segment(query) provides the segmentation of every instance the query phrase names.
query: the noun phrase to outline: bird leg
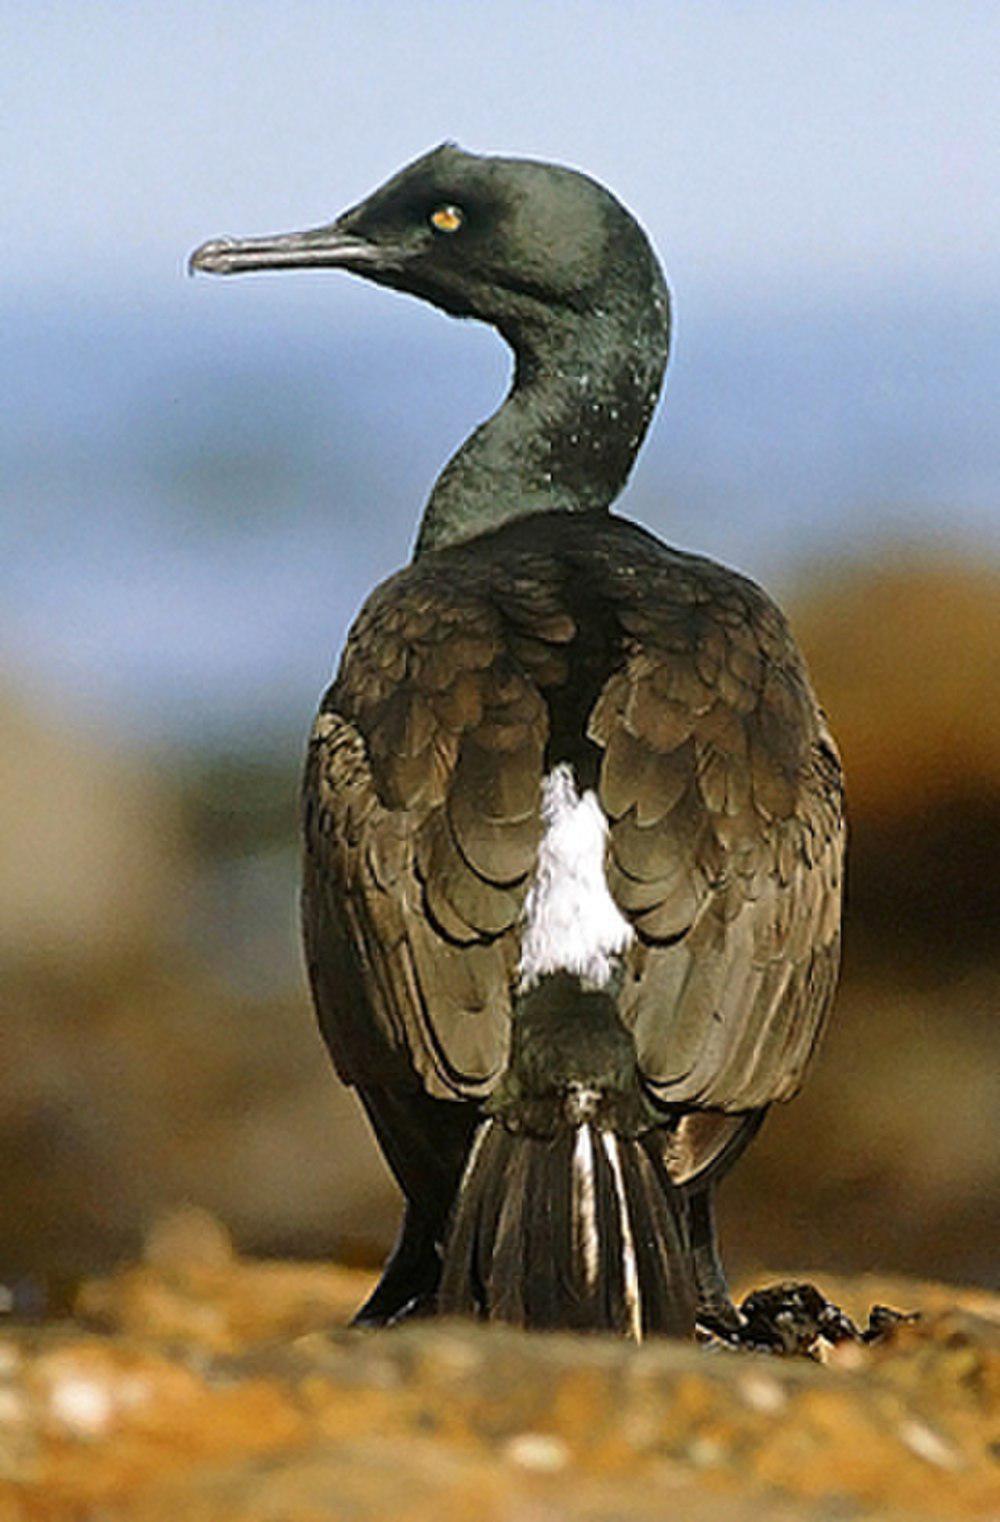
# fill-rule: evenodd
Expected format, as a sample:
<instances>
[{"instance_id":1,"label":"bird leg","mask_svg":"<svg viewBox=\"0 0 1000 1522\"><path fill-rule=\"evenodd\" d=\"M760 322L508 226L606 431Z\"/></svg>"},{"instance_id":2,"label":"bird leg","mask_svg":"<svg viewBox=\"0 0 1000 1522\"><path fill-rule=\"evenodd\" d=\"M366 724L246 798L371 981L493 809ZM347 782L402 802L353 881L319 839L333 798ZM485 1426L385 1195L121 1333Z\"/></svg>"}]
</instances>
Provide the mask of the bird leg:
<instances>
[{"instance_id":1,"label":"bird leg","mask_svg":"<svg viewBox=\"0 0 1000 1522\"><path fill-rule=\"evenodd\" d=\"M689 1197L689 1223L692 1260L698 1299L696 1322L700 1330L727 1343L738 1343L742 1329L741 1317L732 1300L718 1249L714 1207L714 1184L709 1184Z\"/></svg>"},{"instance_id":2,"label":"bird leg","mask_svg":"<svg viewBox=\"0 0 1000 1522\"><path fill-rule=\"evenodd\" d=\"M351 1326L376 1329L396 1324L405 1319L432 1313L441 1271L440 1247L434 1231L409 1202L395 1245L374 1290L352 1319Z\"/></svg>"}]
</instances>

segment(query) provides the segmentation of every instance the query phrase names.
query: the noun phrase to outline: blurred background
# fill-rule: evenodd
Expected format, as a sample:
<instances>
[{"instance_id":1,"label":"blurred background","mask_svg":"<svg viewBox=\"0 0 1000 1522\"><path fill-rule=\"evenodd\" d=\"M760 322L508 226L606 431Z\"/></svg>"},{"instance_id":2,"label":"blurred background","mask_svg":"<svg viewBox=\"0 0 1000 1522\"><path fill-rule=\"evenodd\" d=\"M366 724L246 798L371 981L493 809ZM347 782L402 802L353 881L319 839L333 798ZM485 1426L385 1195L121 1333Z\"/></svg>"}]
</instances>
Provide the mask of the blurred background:
<instances>
[{"instance_id":1,"label":"blurred background","mask_svg":"<svg viewBox=\"0 0 1000 1522\"><path fill-rule=\"evenodd\" d=\"M351 1098L334 1081L311 1021L296 938L296 792L303 739L350 620L368 589L407 558L421 507L441 462L504 391L509 360L494 335L360 283L318 272L222 283L184 278L185 255L206 236L292 229L326 220L437 140L573 163L608 183L640 217L667 262L678 318L666 399L621 508L670 541L717 557L762 581L788 606L844 751L853 830L845 978L829 1037L802 1097L773 1117L723 1192L723 1231L730 1265L892 1270L987 1282L996 1266L1000 878L1000 474L994 417L1000 326L995 7L935 0L715 0L711 3L303 3L0 3L3 49L0 536L0 1279L28 1301L133 1252L162 1207L187 1200L217 1212L245 1248L375 1262L394 1231L397 1199Z\"/></svg>"}]
</instances>

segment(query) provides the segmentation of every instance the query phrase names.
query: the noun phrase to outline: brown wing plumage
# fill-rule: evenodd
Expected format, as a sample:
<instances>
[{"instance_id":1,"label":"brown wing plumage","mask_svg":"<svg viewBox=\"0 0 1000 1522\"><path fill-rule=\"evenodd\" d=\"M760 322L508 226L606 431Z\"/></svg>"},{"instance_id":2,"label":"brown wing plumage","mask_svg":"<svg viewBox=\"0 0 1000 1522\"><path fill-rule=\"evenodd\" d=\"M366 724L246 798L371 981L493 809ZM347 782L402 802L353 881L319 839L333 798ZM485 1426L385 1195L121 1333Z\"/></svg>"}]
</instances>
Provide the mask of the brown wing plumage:
<instances>
[{"instance_id":1,"label":"brown wing plumage","mask_svg":"<svg viewBox=\"0 0 1000 1522\"><path fill-rule=\"evenodd\" d=\"M641 593L622 596L619 617L627 638L625 664L610 677L591 716L590 734L604 748L599 794L610 820L610 888L637 931L621 1008L633 1027L640 1063L650 1087L665 1102L745 1111L794 1094L817 1041L834 989L838 962L843 834L842 792L838 757L784 619L755 586L707 562L688 560L645 572Z\"/></svg>"},{"instance_id":2,"label":"brown wing plumage","mask_svg":"<svg viewBox=\"0 0 1000 1522\"><path fill-rule=\"evenodd\" d=\"M517 926L539 839L538 799L549 723L538 679L573 630L568 620L539 597L523 599L529 627L502 616L474 577L441 575L441 567L400 573L371 598L351 633L337 681L324 702L311 739L305 786L306 858L304 913L307 956L322 1023L342 1076L352 1082L386 1083L405 1057L427 1091L437 1097L475 1097L488 1092L503 1068L509 1040L510 983L517 958Z\"/></svg>"},{"instance_id":3,"label":"brown wing plumage","mask_svg":"<svg viewBox=\"0 0 1000 1522\"><path fill-rule=\"evenodd\" d=\"M475 1098L490 1092L505 1064L522 907L538 844L540 780L569 744L573 761L592 768L611 827L608 870L612 892L637 929L621 1003L651 1089L665 1102L743 1111L794 1093L823 1021L836 974L842 822L837 758L782 617L756 587L722 568L669 550L622 520L560 517L515 524L474 545L429 555L379 588L358 619L313 733L305 782L306 868L304 901L307 953L322 1024L343 1077L352 1083L418 1083L433 1096Z\"/></svg>"}]
</instances>

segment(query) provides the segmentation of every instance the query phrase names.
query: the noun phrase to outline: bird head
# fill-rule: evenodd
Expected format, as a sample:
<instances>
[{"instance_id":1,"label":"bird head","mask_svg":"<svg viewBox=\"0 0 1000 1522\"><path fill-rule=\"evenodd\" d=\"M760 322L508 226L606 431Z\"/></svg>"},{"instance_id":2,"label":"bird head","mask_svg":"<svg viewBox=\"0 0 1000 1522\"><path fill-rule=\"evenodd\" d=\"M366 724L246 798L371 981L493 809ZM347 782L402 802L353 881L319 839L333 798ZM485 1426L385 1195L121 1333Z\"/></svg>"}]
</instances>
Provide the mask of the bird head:
<instances>
[{"instance_id":1,"label":"bird head","mask_svg":"<svg viewBox=\"0 0 1000 1522\"><path fill-rule=\"evenodd\" d=\"M662 279L648 242L633 218L607 190L585 175L567 168L536 161L475 155L447 142L409 164L366 198L329 223L306 231L245 239L217 238L202 245L189 259L192 271L226 274L265 269L339 268L425 299L453 315L477 317L505 330L561 309L582 312L600 306L604 289L629 266L636 266L656 284Z\"/></svg>"}]
</instances>

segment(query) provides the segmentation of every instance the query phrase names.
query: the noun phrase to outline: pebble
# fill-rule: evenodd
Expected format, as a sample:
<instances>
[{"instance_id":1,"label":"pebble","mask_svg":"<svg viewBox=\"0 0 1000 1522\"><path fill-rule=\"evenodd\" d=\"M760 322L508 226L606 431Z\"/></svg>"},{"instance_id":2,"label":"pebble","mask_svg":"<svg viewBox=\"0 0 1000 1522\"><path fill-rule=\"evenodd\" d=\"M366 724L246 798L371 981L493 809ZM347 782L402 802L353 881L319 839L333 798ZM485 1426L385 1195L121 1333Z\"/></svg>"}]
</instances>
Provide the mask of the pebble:
<instances>
[{"instance_id":1,"label":"pebble","mask_svg":"<svg viewBox=\"0 0 1000 1522\"><path fill-rule=\"evenodd\" d=\"M569 1462L570 1454L568 1447L561 1438L541 1433L525 1432L511 1438L505 1446L505 1455L509 1461L523 1468L539 1473L555 1473L565 1468Z\"/></svg>"},{"instance_id":2,"label":"pebble","mask_svg":"<svg viewBox=\"0 0 1000 1522\"><path fill-rule=\"evenodd\" d=\"M697 1437L689 1445L687 1451L689 1459L697 1468L707 1468L714 1467L722 1463L726 1456L722 1445L710 1438Z\"/></svg>"},{"instance_id":3,"label":"pebble","mask_svg":"<svg viewBox=\"0 0 1000 1522\"><path fill-rule=\"evenodd\" d=\"M75 1434L86 1437L96 1437L106 1429L110 1422L113 1406L112 1396L107 1384L83 1375L70 1375L57 1380L49 1394L49 1409L56 1421Z\"/></svg>"},{"instance_id":4,"label":"pebble","mask_svg":"<svg viewBox=\"0 0 1000 1522\"><path fill-rule=\"evenodd\" d=\"M787 1395L778 1382L764 1375L755 1374L746 1377L740 1381L739 1390L748 1406L757 1411L768 1414L776 1414L787 1406Z\"/></svg>"},{"instance_id":5,"label":"pebble","mask_svg":"<svg viewBox=\"0 0 1000 1522\"><path fill-rule=\"evenodd\" d=\"M917 1456L939 1468L954 1470L962 1467L961 1459L943 1437L926 1424L914 1419L909 1419L902 1422L899 1429L899 1435L905 1445Z\"/></svg>"}]
</instances>

